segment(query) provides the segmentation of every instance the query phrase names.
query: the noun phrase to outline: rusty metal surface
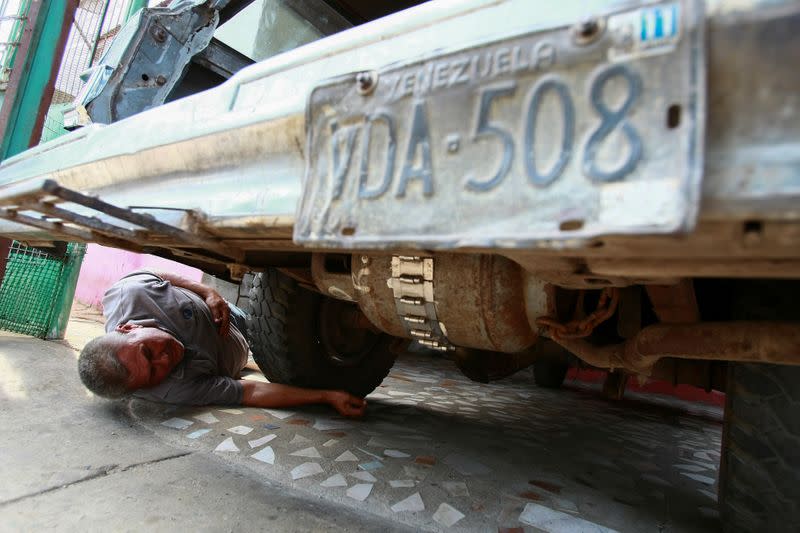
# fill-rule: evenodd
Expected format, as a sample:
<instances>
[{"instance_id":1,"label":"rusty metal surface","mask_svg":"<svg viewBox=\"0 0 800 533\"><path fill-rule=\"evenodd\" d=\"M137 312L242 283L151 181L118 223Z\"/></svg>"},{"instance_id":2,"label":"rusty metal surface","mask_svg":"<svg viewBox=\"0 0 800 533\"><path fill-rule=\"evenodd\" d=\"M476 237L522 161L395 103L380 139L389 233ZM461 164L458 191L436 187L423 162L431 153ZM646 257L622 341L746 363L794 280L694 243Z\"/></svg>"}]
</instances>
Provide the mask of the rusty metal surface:
<instances>
[{"instance_id":1,"label":"rusty metal surface","mask_svg":"<svg viewBox=\"0 0 800 533\"><path fill-rule=\"evenodd\" d=\"M665 323L691 323L700 321L700 314L692 280L684 279L674 285L647 285L645 288L654 310L660 322Z\"/></svg>"},{"instance_id":2,"label":"rusty metal surface","mask_svg":"<svg viewBox=\"0 0 800 533\"><path fill-rule=\"evenodd\" d=\"M43 184L42 191L66 201L81 205L113 217L162 234L193 245L206 250L213 251L236 261L243 261L244 253L240 250L236 250L217 240L207 238L195 233L190 233L157 220L151 216L133 212L131 209L124 209L108 203L94 197L90 197L65 188L52 181L48 181Z\"/></svg>"},{"instance_id":3,"label":"rusty metal surface","mask_svg":"<svg viewBox=\"0 0 800 533\"><path fill-rule=\"evenodd\" d=\"M538 326L547 328L549 337L557 341L564 339L577 339L589 336L598 325L607 320L615 313L619 302L620 294L619 289L612 287L602 291L596 307L592 312L585 316L577 316L565 323L553 316L537 318L535 322ZM582 302L585 292L581 290L580 297ZM578 309L582 311L582 304Z\"/></svg>"},{"instance_id":4,"label":"rusty metal surface","mask_svg":"<svg viewBox=\"0 0 800 533\"><path fill-rule=\"evenodd\" d=\"M393 291L396 312L404 323L407 335L415 339L418 344L439 351L452 351L456 347L447 339L447 330L438 313L435 277L435 263L439 262L435 258L421 255L393 255L391 259L392 263L392 278L386 281Z\"/></svg>"},{"instance_id":5,"label":"rusty metal surface","mask_svg":"<svg viewBox=\"0 0 800 533\"><path fill-rule=\"evenodd\" d=\"M537 336L527 321L523 272L517 264L500 256L445 254L434 254L433 281L436 315L446 331L447 339L457 346L509 353L519 352L535 343ZM391 256L352 255L352 281L357 299L363 311L377 327L395 336L408 337L407 329L396 310L395 295L386 282L392 278Z\"/></svg>"},{"instance_id":6,"label":"rusty metal surface","mask_svg":"<svg viewBox=\"0 0 800 533\"><path fill-rule=\"evenodd\" d=\"M330 272L326 267L326 254L312 254L311 261L311 273L314 285L324 294L333 298L350 302L356 302L356 294L353 284L351 272Z\"/></svg>"},{"instance_id":7,"label":"rusty metal surface","mask_svg":"<svg viewBox=\"0 0 800 533\"><path fill-rule=\"evenodd\" d=\"M627 339L632 337L642 329L642 288L637 286L621 289L618 307L617 322L617 334L621 337Z\"/></svg>"},{"instance_id":8,"label":"rusty metal surface","mask_svg":"<svg viewBox=\"0 0 800 533\"><path fill-rule=\"evenodd\" d=\"M610 400L620 400L623 398L629 375L619 370L613 370L608 373L605 378L602 389L603 395Z\"/></svg>"},{"instance_id":9,"label":"rusty metal surface","mask_svg":"<svg viewBox=\"0 0 800 533\"><path fill-rule=\"evenodd\" d=\"M99 232L66 226L62 222L41 219L20 213L14 209L0 208L0 218L24 224L41 229L56 237L56 240L62 240L84 242L94 242L105 245L119 248L128 249L135 252L139 252L143 249L137 244L134 244L122 239L111 237L104 235Z\"/></svg>"},{"instance_id":10,"label":"rusty metal surface","mask_svg":"<svg viewBox=\"0 0 800 533\"><path fill-rule=\"evenodd\" d=\"M243 267L240 262L245 258L243 251L233 248L203 231L202 217L191 217L192 213L184 213L184 219L188 219L188 230L162 222L148 213L138 213L129 208L125 209L60 186L51 180L41 183L41 188L19 196L15 205L0 208L0 219L21 223L43 230L56 239L84 242L92 242L136 252L156 252L165 257L188 262L218 273L221 266L234 274ZM88 216L60 206L55 202L65 202L61 205L82 206L94 215ZM119 221L129 222L130 227L120 226ZM102 220L96 214L106 215L108 219ZM32 215L40 213L44 214L38 217Z\"/></svg>"},{"instance_id":11,"label":"rusty metal surface","mask_svg":"<svg viewBox=\"0 0 800 533\"><path fill-rule=\"evenodd\" d=\"M684 324L658 324L646 327L633 338L623 343L605 346L594 346L583 339L554 338L555 341L592 366L610 369L625 369L641 375L650 375L655 364L662 358L692 359L800 365L800 323L739 321L731 322Z\"/></svg>"},{"instance_id":12,"label":"rusty metal surface","mask_svg":"<svg viewBox=\"0 0 800 533\"><path fill-rule=\"evenodd\" d=\"M140 9L121 29L118 36L99 62L86 72L87 82L75 99L74 109L82 109L91 117L88 123L109 124L162 104L173 95L186 74L188 66L194 57L208 46L219 23L220 14L207 2L185 2L172 8ZM86 125L85 121L79 121L72 127Z\"/></svg>"},{"instance_id":13,"label":"rusty metal surface","mask_svg":"<svg viewBox=\"0 0 800 533\"><path fill-rule=\"evenodd\" d=\"M352 282L359 305L362 311L374 325L383 331L393 336L406 338L407 334L405 325L396 310L394 294L387 282L392 277L391 256L352 255Z\"/></svg>"},{"instance_id":14,"label":"rusty metal surface","mask_svg":"<svg viewBox=\"0 0 800 533\"><path fill-rule=\"evenodd\" d=\"M650 378L664 380L674 385L683 384L692 385L708 391L715 390L725 392L727 384L727 361L708 361L684 359L662 358L653 367Z\"/></svg>"},{"instance_id":15,"label":"rusty metal surface","mask_svg":"<svg viewBox=\"0 0 800 533\"><path fill-rule=\"evenodd\" d=\"M517 264L500 256L478 255L436 254L435 284L437 313L447 328L447 336L454 345L510 353L518 352L532 345L536 339L536 335L531 329L526 317L522 271Z\"/></svg>"},{"instance_id":16,"label":"rusty metal surface","mask_svg":"<svg viewBox=\"0 0 800 533\"><path fill-rule=\"evenodd\" d=\"M692 278L699 277L712 278L717 277L758 279L756 278L791 279L800 277L800 258L775 258L763 259L755 257L737 261L724 257L719 257L712 260L687 258L683 259L662 258L656 257L647 258L613 258L591 259L586 262L588 270L592 272L594 278L605 279L609 277L629 280L653 280L648 283L658 283L659 278Z\"/></svg>"},{"instance_id":17,"label":"rusty metal surface","mask_svg":"<svg viewBox=\"0 0 800 533\"><path fill-rule=\"evenodd\" d=\"M763 220L800 217L800 175L798 161L800 150L800 70L786 66L800 64L799 2L769 3L759 6L757 2L744 1L738 10L721 2L716 17L711 18L708 25L709 59L708 138L713 140L706 151L705 177L703 184L703 210L716 219L723 219L732 216L743 219ZM747 13L750 7L756 12Z\"/></svg>"},{"instance_id":18,"label":"rusty metal surface","mask_svg":"<svg viewBox=\"0 0 800 533\"><path fill-rule=\"evenodd\" d=\"M508 377L530 366L538 356L533 349L515 353L504 353L472 349L459 348L455 350L452 358L462 373L471 380L482 383L487 383Z\"/></svg>"}]
</instances>

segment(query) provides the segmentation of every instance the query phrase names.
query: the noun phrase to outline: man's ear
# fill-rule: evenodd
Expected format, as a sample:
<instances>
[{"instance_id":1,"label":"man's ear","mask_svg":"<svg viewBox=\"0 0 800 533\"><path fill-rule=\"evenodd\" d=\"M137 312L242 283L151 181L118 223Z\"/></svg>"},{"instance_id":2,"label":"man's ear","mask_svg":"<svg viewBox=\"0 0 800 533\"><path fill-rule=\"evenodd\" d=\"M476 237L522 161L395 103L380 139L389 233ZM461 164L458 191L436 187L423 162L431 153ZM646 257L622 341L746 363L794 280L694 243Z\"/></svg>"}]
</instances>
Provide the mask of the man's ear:
<instances>
[{"instance_id":1,"label":"man's ear","mask_svg":"<svg viewBox=\"0 0 800 533\"><path fill-rule=\"evenodd\" d=\"M122 324L118 325L115 329L115 331L122 333L127 333L134 329L143 327L139 325L131 323L125 323L127 324Z\"/></svg>"}]
</instances>

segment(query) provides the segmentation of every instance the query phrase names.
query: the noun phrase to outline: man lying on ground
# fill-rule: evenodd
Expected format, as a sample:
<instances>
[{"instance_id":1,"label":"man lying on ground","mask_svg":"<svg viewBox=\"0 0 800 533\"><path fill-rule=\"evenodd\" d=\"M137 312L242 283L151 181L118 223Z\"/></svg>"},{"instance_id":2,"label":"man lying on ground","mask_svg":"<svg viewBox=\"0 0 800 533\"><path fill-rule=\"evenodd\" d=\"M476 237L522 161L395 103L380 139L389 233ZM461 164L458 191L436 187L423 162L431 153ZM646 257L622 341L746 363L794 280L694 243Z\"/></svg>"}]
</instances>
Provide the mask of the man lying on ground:
<instances>
[{"instance_id":1,"label":"man lying on ground","mask_svg":"<svg viewBox=\"0 0 800 533\"><path fill-rule=\"evenodd\" d=\"M131 394L136 397L166 403L190 405L241 405L259 407L284 407L326 402L344 416L362 416L366 405L366 401L343 391L305 389L286 385L238 379L248 359L245 316L241 310L229 304L212 288L171 273L141 270L127 275L114 284L104 295L103 303L106 334L90 341L81 352L78 363L79 374L84 385L97 395L109 398L120 398Z\"/></svg>"}]
</instances>

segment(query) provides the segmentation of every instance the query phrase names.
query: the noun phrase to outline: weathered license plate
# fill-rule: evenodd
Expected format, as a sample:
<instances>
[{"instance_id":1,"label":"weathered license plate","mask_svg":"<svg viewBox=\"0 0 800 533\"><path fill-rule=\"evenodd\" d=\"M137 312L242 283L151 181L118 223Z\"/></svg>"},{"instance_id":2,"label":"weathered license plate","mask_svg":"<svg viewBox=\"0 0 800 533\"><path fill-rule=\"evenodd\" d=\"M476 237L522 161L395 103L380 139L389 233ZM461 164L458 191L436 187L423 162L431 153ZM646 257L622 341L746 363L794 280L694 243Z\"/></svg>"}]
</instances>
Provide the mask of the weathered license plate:
<instances>
[{"instance_id":1,"label":"weathered license plate","mask_svg":"<svg viewBox=\"0 0 800 533\"><path fill-rule=\"evenodd\" d=\"M425 59L383 71L350 74L320 86L311 93L308 109L307 171L294 234L296 243L347 248L421 247L427 248L557 246L579 245L588 238L606 234L686 232L695 222L702 165L704 98L703 20L692 2L674 2L615 12L578 25L554 28Z\"/></svg>"}]
</instances>

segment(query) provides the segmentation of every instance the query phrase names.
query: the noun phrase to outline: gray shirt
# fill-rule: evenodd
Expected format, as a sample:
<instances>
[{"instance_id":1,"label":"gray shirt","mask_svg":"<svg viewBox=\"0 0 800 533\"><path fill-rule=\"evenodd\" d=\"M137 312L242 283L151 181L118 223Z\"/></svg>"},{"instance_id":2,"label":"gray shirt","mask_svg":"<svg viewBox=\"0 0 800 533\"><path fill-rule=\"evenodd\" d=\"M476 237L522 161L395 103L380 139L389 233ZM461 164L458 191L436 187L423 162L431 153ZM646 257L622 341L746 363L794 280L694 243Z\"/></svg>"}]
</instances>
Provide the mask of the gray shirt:
<instances>
[{"instance_id":1,"label":"gray shirt","mask_svg":"<svg viewBox=\"0 0 800 533\"><path fill-rule=\"evenodd\" d=\"M116 326L130 322L139 325L159 328L173 335L185 345L184 357L163 382L153 388L137 390L133 395L145 399L176 404L202 405L211 404L241 404L243 396L243 385L236 379L246 363L248 355L248 346L242 333L231 322L230 333L227 337L220 336L210 311L203 299L191 291L177 287L148 271L140 270L127 275L115 283L104 295L103 304L107 332L114 330Z\"/></svg>"}]
</instances>

